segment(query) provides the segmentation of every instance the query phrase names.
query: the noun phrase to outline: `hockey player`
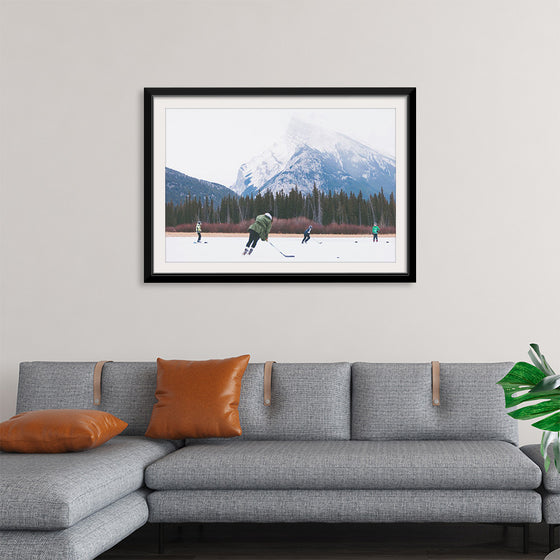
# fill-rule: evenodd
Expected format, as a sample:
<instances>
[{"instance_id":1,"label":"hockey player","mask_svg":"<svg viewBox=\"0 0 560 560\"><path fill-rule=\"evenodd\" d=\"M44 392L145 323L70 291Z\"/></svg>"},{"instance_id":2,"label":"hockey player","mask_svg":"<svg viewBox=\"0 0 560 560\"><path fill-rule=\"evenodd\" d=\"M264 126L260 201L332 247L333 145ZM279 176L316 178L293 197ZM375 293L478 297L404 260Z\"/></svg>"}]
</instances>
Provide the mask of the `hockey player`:
<instances>
[{"instance_id":1,"label":"hockey player","mask_svg":"<svg viewBox=\"0 0 560 560\"><path fill-rule=\"evenodd\" d=\"M378 242L378 234L380 230L380 227L379 227L376 222L372 228L373 240L373 242Z\"/></svg>"},{"instance_id":2,"label":"hockey player","mask_svg":"<svg viewBox=\"0 0 560 560\"><path fill-rule=\"evenodd\" d=\"M200 243L201 243L201 234L202 230L201 225L201 221L198 221L196 225L196 232L198 236L197 242Z\"/></svg>"},{"instance_id":3,"label":"hockey player","mask_svg":"<svg viewBox=\"0 0 560 560\"><path fill-rule=\"evenodd\" d=\"M271 214L267 212L267 213L257 216L254 223L249 228L249 238L243 253L242 255L251 254L256 246L259 239L264 241L268 241L268 236L271 229L273 219Z\"/></svg>"},{"instance_id":4,"label":"hockey player","mask_svg":"<svg viewBox=\"0 0 560 560\"><path fill-rule=\"evenodd\" d=\"M307 229L305 230L303 235L304 235L302 242L302 244L306 243L308 242L310 238L310 234L312 229L312 225L309 225Z\"/></svg>"}]
</instances>

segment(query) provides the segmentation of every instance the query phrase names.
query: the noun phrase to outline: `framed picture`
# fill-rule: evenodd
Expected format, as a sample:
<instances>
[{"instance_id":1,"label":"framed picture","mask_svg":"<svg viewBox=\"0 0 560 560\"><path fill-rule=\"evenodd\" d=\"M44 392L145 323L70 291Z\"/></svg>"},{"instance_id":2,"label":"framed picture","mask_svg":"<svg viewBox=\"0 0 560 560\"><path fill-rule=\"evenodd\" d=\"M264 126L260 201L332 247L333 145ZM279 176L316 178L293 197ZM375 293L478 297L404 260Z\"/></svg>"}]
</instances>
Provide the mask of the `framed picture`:
<instances>
[{"instance_id":1,"label":"framed picture","mask_svg":"<svg viewBox=\"0 0 560 560\"><path fill-rule=\"evenodd\" d=\"M415 182L415 88L145 88L145 282L298 282L317 281L340 282L415 282L416 271L415 234L416 191Z\"/></svg>"}]
</instances>

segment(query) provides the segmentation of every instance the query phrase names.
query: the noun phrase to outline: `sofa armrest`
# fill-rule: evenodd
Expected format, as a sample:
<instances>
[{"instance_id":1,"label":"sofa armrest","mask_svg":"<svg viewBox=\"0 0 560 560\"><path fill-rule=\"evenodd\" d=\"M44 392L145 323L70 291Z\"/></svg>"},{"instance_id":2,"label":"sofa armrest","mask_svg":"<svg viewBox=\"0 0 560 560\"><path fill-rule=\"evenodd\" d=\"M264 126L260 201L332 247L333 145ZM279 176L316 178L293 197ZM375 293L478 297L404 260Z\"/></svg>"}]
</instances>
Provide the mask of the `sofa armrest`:
<instances>
[{"instance_id":1,"label":"sofa armrest","mask_svg":"<svg viewBox=\"0 0 560 560\"><path fill-rule=\"evenodd\" d=\"M521 450L535 463L541 468L543 480L543 486L549 493L560 494L560 474L552 463L547 473L545 470L544 463L544 459L540 452L540 444L532 444L521 447Z\"/></svg>"}]
</instances>

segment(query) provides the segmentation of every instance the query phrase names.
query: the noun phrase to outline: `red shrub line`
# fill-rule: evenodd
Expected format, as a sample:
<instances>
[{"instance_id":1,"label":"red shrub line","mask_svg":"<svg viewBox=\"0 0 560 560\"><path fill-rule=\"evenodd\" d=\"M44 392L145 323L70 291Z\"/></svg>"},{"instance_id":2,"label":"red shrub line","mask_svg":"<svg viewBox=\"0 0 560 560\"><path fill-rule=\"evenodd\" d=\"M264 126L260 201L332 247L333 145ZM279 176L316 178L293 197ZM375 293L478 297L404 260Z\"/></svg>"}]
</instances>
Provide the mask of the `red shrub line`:
<instances>
[{"instance_id":1,"label":"red shrub line","mask_svg":"<svg viewBox=\"0 0 560 560\"><path fill-rule=\"evenodd\" d=\"M302 234L309 225L313 225L312 234L334 234L357 235L367 235L371 234L371 225L340 224L334 223L324 225L299 217L301 218L283 219L275 219L272 225L271 234L278 233ZM247 220L236 224L229 224L225 223L219 224L202 223L202 231L209 233L246 233L253 220ZM165 232L195 232L196 224L183 224L172 227L167 227ZM395 226L383 226L379 229L381 234L395 234Z\"/></svg>"},{"instance_id":2,"label":"red shrub line","mask_svg":"<svg viewBox=\"0 0 560 560\"><path fill-rule=\"evenodd\" d=\"M248 228L254 221L245 221L238 224L229 224L225 223L221 224L213 224L202 222L201 226L203 232L210 233L243 233L247 232ZM166 227L166 232L195 232L196 227L196 223L191 224L182 224L172 227Z\"/></svg>"}]
</instances>

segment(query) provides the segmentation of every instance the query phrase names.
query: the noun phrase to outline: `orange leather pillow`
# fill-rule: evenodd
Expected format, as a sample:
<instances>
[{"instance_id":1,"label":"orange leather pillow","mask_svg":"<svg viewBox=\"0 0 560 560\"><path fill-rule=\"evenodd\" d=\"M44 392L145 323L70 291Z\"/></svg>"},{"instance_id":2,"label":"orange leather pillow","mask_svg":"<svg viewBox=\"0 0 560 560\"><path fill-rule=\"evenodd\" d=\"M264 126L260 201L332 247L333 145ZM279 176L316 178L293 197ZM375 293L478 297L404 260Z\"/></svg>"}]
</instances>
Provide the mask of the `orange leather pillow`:
<instances>
[{"instance_id":1,"label":"orange leather pillow","mask_svg":"<svg viewBox=\"0 0 560 560\"><path fill-rule=\"evenodd\" d=\"M217 437L231 437L241 435L238 408L242 378L250 358L249 354L238 357L220 360L195 361L157 359L157 378L156 397L158 402L154 405L149 425L145 435L152 438L171 439Z\"/></svg>"},{"instance_id":2,"label":"orange leather pillow","mask_svg":"<svg viewBox=\"0 0 560 560\"><path fill-rule=\"evenodd\" d=\"M35 453L60 453L72 451L79 451L98 447L124 430L128 424L109 413L96 410L70 409L53 409L32 411L19 414L0 424L0 450L8 452Z\"/></svg>"}]
</instances>

